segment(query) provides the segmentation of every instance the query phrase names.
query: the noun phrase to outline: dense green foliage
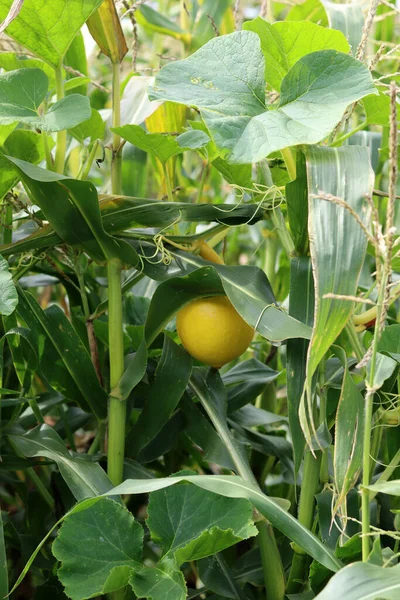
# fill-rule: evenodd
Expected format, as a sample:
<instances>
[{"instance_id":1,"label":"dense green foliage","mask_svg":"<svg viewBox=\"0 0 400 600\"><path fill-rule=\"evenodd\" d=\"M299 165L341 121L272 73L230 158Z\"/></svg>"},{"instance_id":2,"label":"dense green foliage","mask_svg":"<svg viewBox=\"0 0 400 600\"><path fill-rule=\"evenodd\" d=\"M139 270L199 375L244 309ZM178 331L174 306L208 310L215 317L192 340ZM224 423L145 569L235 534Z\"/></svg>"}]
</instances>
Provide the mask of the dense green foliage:
<instances>
[{"instance_id":1,"label":"dense green foliage","mask_svg":"<svg viewBox=\"0 0 400 600\"><path fill-rule=\"evenodd\" d=\"M394 600L400 596L400 523L399 286L397 166L398 9L392 1L342 4L319 0L291 1L177 0L103 0L0 0L0 18L3 22L0 63L0 598L32 600L93 598L167 600L285 600ZM218 370L191 359L178 338L175 316L192 300L224 295L256 334L247 352ZM213 247L224 261L209 261Z\"/></svg>"}]
</instances>

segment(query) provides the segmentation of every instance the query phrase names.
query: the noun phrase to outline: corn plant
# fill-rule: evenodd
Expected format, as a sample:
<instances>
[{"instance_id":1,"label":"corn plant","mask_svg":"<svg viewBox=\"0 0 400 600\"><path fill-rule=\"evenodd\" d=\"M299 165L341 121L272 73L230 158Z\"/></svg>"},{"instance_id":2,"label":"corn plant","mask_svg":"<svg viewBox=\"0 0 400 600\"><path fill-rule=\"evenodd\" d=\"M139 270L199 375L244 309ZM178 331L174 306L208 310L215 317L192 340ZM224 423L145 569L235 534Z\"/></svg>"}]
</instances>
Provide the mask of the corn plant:
<instances>
[{"instance_id":1,"label":"corn plant","mask_svg":"<svg viewBox=\"0 0 400 600\"><path fill-rule=\"evenodd\" d=\"M323 0L288 1L178 0L0 0L0 597L27 600L105 598L163 600L207 599L266 600L394 600L400 597L399 301L398 200L398 8L392 0L340 4ZM210 326L186 310L205 300L226 309L236 325L230 338L220 338L218 319ZM203 350L209 339L225 353L208 359Z\"/></svg>"}]
</instances>

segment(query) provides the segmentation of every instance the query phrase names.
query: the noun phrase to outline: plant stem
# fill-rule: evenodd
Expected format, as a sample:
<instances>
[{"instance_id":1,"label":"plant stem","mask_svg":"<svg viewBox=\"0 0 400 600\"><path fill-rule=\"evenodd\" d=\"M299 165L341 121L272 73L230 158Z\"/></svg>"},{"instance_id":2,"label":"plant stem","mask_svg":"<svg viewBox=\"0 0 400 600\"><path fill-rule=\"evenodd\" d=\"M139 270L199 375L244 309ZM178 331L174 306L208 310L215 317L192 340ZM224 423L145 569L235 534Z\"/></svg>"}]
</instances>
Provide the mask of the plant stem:
<instances>
[{"instance_id":1,"label":"plant stem","mask_svg":"<svg viewBox=\"0 0 400 600\"><path fill-rule=\"evenodd\" d=\"M347 335L353 351L358 361L361 361L365 353L357 333L353 322L349 321L346 326L345 329Z\"/></svg>"},{"instance_id":2,"label":"plant stem","mask_svg":"<svg viewBox=\"0 0 400 600\"><path fill-rule=\"evenodd\" d=\"M112 151L111 179L112 187L112 194L121 194L122 182L121 176L122 160L121 139L120 135L114 132L113 134ZM120 126L120 67L119 63L112 63L112 126L115 128Z\"/></svg>"},{"instance_id":3,"label":"plant stem","mask_svg":"<svg viewBox=\"0 0 400 600\"><path fill-rule=\"evenodd\" d=\"M53 170L54 168L53 160L48 142L48 138L47 133L43 131L42 134L43 144L45 152L46 160L46 166L47 170Z\"/></svg>"},{"instance_id":4,"label":"plant stem","mask_svg":"<svg viewBox=\"0 0 400 600\"><path fill-rule=\"evenodd\" d=\"M162 165L164 177L167 193L168 201L170 202L174 202L174 199L172 189L172 184L167 165L163 162Z\"/></svg>"},{"instance_id":5,"label":"plant stem","mask_svg":"<svg viewBox=\"0 0 400 600\"><path fill-rule=\"evenodd\" d=\"M298 515L298 521L311 531L314 517L314 507L315 501L314 497L319 485L320 468L321 460L321 453L317 452L315 458L311 452L307 452L304 461L304 469L300 497ZM299 589L304 578L304 569L307 556L302 549L295 546L295 551L289 575L286 593L289 594L296 593Z\"/></svg>"},{"instance_id":6,"label":"plant stem","mask_svg":"<svg viewBox=\"0 0 400 600\"><path fill-rule=\"evenodd\" d=\"M364 122L360 124L350 131L335 140L330 144L328 144L332 147L335 147L340 146L342 142L346 140L359 131L364 129L368 124L365 120Z\"/></svg>"},{"instance_id":7,"label":"plant stem","mask_svg":"<svg viewBox=\"0 0 400 600\"><path fill-rule=\"evenodd\" d=\"M121 281L121 266L118 261L110 260L108 264L109 332L110 374L110 388L113 389L118 383L124 371L124 359L123 336ZM123 480L123 469L125 437L126 402L110 396L109 405L108 450L108 474L114 486L119 485Z\"/></svg>"},{"instance_id":8,"label":"plant stem","mask_svg":"<svg viewBox=\"0 0 400 600\"><path fill-rule=\"evenodd\" d=\"M63 173L65 161L67 145L67 132L68 131L65 130L57 132L56 150L54 166L54 170L58 173ZM58 101L64 98L64 93L63 70L62 66L58 66L55 70L56 88L57 102Z\"/></svg>"},{"instance_id":9,"label":"plant stem","mask_svg":"<svg viewBox=\"0 0 400 600\"><path fill-rule=\"evenodd\" d=\"M281 153L285 162L286 167L290 178L292 181L296 179L296 162L291 149L288 147L281 150Z\"/></svg>"},{"instance_id":10,"label":"plant stem","mask_svg":"<svg viewBox=\"0 0 400 600\"><path fill-rule=\"evenodd\" d=\"M123 324L121 278L121 262L112 258L107 264L108 278L108 303L109 337L110 375L110 389L114 388L120 380L124 370ZM123 481L126 417L126 402L110 396L108 422L108 474L114 486L118 485ZM112 194L119 194L121 190L121 170L120 135L113 133L112 161L111 170ZM112 64L113 78L112 101L113 115L112 120L114 128L120 126L120 64ZM119 592L116 592L113 597L117 600Z\"/></svg>"},{"instance_id":11,"label":"plant stem","mask_svg":"<svg viewBox=\"0 0 400 600\"><path fill-rule=\"evenodd\" d=\"M91 168L96 156L97 151L99 147L99 143L97 139L95 141L90 152L87 160L83 167L81 172L78 176L78 179L82 180L86 180L89 174Z\"/></svg>"}]
</instances>

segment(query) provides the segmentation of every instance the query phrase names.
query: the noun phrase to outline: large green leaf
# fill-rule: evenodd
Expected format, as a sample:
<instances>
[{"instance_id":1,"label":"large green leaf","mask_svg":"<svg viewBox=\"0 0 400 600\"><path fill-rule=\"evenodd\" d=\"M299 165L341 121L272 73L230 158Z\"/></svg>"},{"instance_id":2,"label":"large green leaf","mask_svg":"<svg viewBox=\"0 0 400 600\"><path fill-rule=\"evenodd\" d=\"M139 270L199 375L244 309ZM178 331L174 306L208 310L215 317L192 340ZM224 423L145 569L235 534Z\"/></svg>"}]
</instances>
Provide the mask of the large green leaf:
<instances>
[{"instance_id":1,"label":"large green leaf","mask_svg":"<svg viewBox=\"0 0 400 600\"><path fill-rule=\"evenodd\" d=\"M366 563L355 563L348 566L343 569L331 579L321 593L316 596L314 600L337 600L337 598L342 598L348 600L398 600L400 592L400 565L386 568Z\"/></svg>"},{"instance_id":2,"label":"large green leaf","mask_svg":"<svg viewBox=\"0 0 400 600\"><path fill-rule=\"evenodd\" d=\"M100 385L89 354L72 325L63 312L58 306L52 305L44 312L35 299L30 293L18 288L19 297L18 312L19 318L31 329L41 348L40 365L41 371L50 384L69 398L79 403L83 408L101 418L106 416L107 393Z\"/></svg>"},{"instance_id":3,"label":"large green leaf","mask_svg":"<svg viewBox=\"0 0 400 600\"><path fill-rule=\"evenodd\" d=\"M128 480L105 495L128 494L138 494L152 492L162 489L183 481L193 483L203 489L231 498L246 498L278 529L302 548L319 562L334 572L341 568L341 562L324 545L314 534L304 527L289 513L273 500L254 487L243 481L242 477L213 475L214 476L178 476L149 480Z\"/></svg>"},{"instance_id":4,"label":"large green leaf","mask_svg":"<svg viewBox=\"0 0 400 600\"><path fill-rule=\"evenodd\" d=\"M187 59L166 65L156 78L156 83L150 94L151 99L169 100L195 107L199 109L218 147L228 150L231 162L248 163L260 160L271 153L292 145L316 143L324 139L338 122L349 104L376 91L368 68L348 55L332 50L314 52L299 59L282 80L279 107L267 110L265 102L264 56L261 50L259 37L251 31L243 31L213 39Z\"/></svg>"},{"instance_id":5,"label":"large green leaf","mask_svg":"<svg viewBox=\"0 0 400 600\"><path fill-rule=\"evenodd\" d=\"M0 510L0 597L3 598L8 595L8 567L6 554L5 547L4 532L2 516Z\"/></svg>"},{"instance_id":6,"label":"large green leaf","mask_svg":"<svg viewBox=\"0 0 400 600\"><path fill-rule=\"evenodd\" d=\"M42 0L25 0L18 15L6 29L7 34L13 38L23 46L41 58L54 67L61 66L64 55L78 32L93 11L100 6L103 0L53 0L49 3ZM0 0L0 21L4 21L14 0Z\"/></svg>"},{"instance_id":7,"label":"large green leaf","mask_svg":"<svg viewBox=\"0 0 400 600\"><path fill-rule=\"evenodd\" d=\"M78 501L90 497L94 497L104 493L112 487L111 483L102 467L88 457L69 453L63 441L54 429L46 425L43 425L23 433L13 433L9 436L13 443L25 457L45 457L56 462L63 478L73 494Z\"/></svg>"},{"instance_id":8,"label":"large green leaf","mask_svg":"<svg viewBox=\"0 0 400 600\"><path fill-rule=\"evenodd\" d=\"M160 490L151 494L148 509L147 523L153 540L162 547L164 554L175 558L179 566L188 561L197 560L216 553L241 541L257 534L257 530L252 521L252 506L247 500L227 498L197 487L187 484ZM197 475L189 471L186 475Z\"/></svg>"},{"instance_id":9,"label":"large green leaf","mask_svg":"<svg viewBox=\"0 0 400 600\"><path fill-rule=\"evenodd\" d=\"M293 65L301 58L309 53L328 49L335 50L348 54L350 47L342 32L319 26L309 21L284 21L271 24L259 17L252 21L244 23L243 29L255 32L260 38L262 51L265 58L265 79L274 89L279 90L283 79Z\"/></svg>"},{"instance_id":10,"label":"large green leaf","mask_svg":"<svg viewBox=\"0 0 400 600\"><path fill-rule=\"evenodd\" d=\"M126 264L133 265L138 261L137 253L130 245L123 241L115 239L104 230L100 213L96 188L91 182L75 180L41 168L24 161L10 157L6 157L15 166L32 199L42 210L45 216L63 241L71 245L82 248L96 260L117 259Z\"/></svg>"},{"instance_id":11,"label":"large green leaf","mask_svg":"<svg viewBox=\"0 0 400 600\"><path fill-rule=\"evenodd\" d=\"M121 232L125 229L142 226L155 227L167 227L179 220L191 222L217 222L229 225L237 225L245 223L253 224L263 218L265 214L263 207L254 203L234 205L227 204L217 205L210 204L172 203L148 199L144 199L119 196L107 196L100 201L100 209L104 228L109 233ZM50 226L46 226L24 239L0 247L0 252L5 256L17 253L54 246L60 243L61 238ZM154 246L151 253L154 254Z\"/></svg>"},{"instance_id":12,"label":"large green leaf","mask_svg":"<svg viewBox=\"0 0 400 600\"><path fill-rule=\"evenodd\" d=\"M43 70L34 68L22 68L15 71L6 72L0 75L0 124L6 125L18 121L44 131L59 131L74 127L90 117L90 104L89 99L79 94L73 94L66 97L53 104L46 112L40 112L39 108L46 96L48 90L49 80Z\"/></svg>"},{"instance_id":13,"label":"large green leaf","mask_svg":"<svg viewBox=\"0 0 400 600\"><path fill-rule=\"evenodd\" d=\"M400 480L398 479L396 480L386 481L379 483L372 484L367 488L376 493L382 493L396 496L400 496Z\"/></svg>"},{"instance_id":14,"label":"large green leaf","mask_svg":"<svg viewBox=\"0 0 400 600\"><path fill-rule=\"evenodd\" d=\"M141 568L141 564L143 537L143 529L126 508L112 500L103 498L88 508L67 516L52 547L53 554L62 563L58 575L69 598L73 600L81 600L112 592L125 586L128 582L129 576L133 567Z\"/></svg>"},{"instance_id":15,"label":"large green leaf","mask_svg":"<svg viewBox=\"0 0 400 600\"><path fill-rule=\"evenodd\" d=\"M366 255L367 243L366 235L350 210L358 215L359 219L367 226L369 217L369 211L365 196L372 193L374 178L367 147L346 146L339 148L309 148L306 153L309 197L309 226L310 248L315 288L315 308L313 332L308 352L306 390L300 409L302 427L309 444L311 439L311 396L312 378L324 355L343 329L353 313L353 302L335 298L325 298L326 293L350 297L356 295L359 276ZM324 199L323 194L329 194L344 201L349 206L349 210L328 199Z\"/></svg>"},{"instance_id":16,"label":"large green leaf","mask_svg":"<svg viewBox=\"0 0 400 600\"><path fill-rule=\"evenodd\" d=\"M8 315L12 314L16 307L18 302L18 296L9 268L8 262L0 255L0 315Z\"/></svg>"},{"instance_id":17,"label":"large green leaf","mask_svg":"<svg viewBox=\"0 0 400 600\"><path fill-rule=\"evenodd\" d=\"M161 564L153 568L143 565L132 570L129 580L131 586L138 598L145 598L149 600L185 600L187 597L187 592L185 580L183 574L171 564L163 565Z\"/></svg>"},{"instance_id":18,"label":"large green leaf","mask_svg":"<svg viewBox=\"0 0 400 600\"><path fill-rule=\"evenodd\" d=\"M318 24L324 27L328 27L328 18L324 6L320 0L306 0L303 2L297 3L291 7L286 17L286 20L291 21L310 21Z\"/></svg>"},{"instance_id":19,"label":"large green leaf","mask_svg":"<svg viewBox=\"0 0 400 600\"><path fill-rule=\"evenodd\" d=\"M55 88L55 74L54 70L51 66L39 59L35 58L28 58L25 56L21 56L17 53L11 52L0 52L0 67L6 71L12 71L24 68L42 69L49 79L50 90Z\"/></svg>"}]
</instances>

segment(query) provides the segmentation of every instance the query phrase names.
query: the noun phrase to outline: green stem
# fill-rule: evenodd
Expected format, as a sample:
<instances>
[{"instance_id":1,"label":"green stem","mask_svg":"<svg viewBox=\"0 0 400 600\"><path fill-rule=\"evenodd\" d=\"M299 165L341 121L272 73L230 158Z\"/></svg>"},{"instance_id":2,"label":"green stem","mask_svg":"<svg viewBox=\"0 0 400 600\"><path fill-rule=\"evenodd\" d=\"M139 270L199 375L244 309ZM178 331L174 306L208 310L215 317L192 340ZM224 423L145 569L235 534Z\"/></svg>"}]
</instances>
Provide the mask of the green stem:
<instances>
[{"instance_id":1,"label":"green stem","mask_svg":"<svg viewBox=\"0 0 400 600\"><path fill-rule=\"evenodd\" d=\"M400 448L387 466L377 479L375 483L378 484L388 481L398 466L400 462ZM369 498L370 502L374 499L378 492L374 491L370 491Z\"/></svg>"},{"instance_id":2,"label":"green stem","mask_svg":"<svg viewBox=\"0 0 400 600\"><path fill-rule=\"evenodd\" d=\"M373 404L375 392L374 384L376 365L377 351L380 333L380 320L383 303L387 282L387 274L383 274L380 287L377 305L377 314L374 333L374 337L372 343L372 355L371 355L369 376L367 382L367 392L365 397L364 420L363 457L362 490L362 509L361 513L362 527L362 559L365 563L368 559L370 550L370 542L369 538L370 528L370 491L366 488L370 483L371 434L373 410Z\"/></svg>"},{"instance_id":3,"label":"green stem","mask_svg":"<svg viewBox=\"0 0 400 600\"><path fill-rule=\"evenodd\" d=\"M110 260L108 264L109 332L110 376L110 389L114 388L118 383L124 371L123 322L122 315L121 274L121 266L118 261ZM111 396L109 404L108 449L108 475L115 486L120 484L123 480L123 468L125 441L126 409L126 401L122 401Z\"/></svg>"},{"instance_id":4,"label":"green stem","mask_svg":"<svg viewBox=\"0 0 400 600\"><path fill-rule=\"evenodd\" d=\"M276 206L270 213L272 223L279 239L288 257L291 258L295 249L293 240L289 232L282 212L280 208Z\"/></svg>"},{"instance_id":5,"label":"green stem","mask_svg":"<svg viewBox=\"0 0 400 600\"><path fill-rule=\"evenodd\" d=\"M347 133L343 135L335 140L330 144L331 147L335 147L339 146L346 140L359 131L365 129L365 127L369 124L365 121Z\"/></svg>"},{"instance_id":6,"label":"green stem","mask_svg":"<svg viewBox=\"0 0 400 600\"><path fill-rule=\"evenodd\" d=\"M288 147L281 150L281 153L285 162L286 167L289 175L292 181L296 179L296 162L291 149Z\"/></svg>"},{"instance_id":7,"label":"green stem","mask_svg":"<svg viewBox=\"0 0 400 600\"><path fill-rule=\"evenodd\" d=\"M112 194L121 194L122 186L121 172L122 166L122 160L121 139L120 135L114 132L113 134L112 149L111 181L112 185ZM120 67L119 63L113 63L112 68L112 126L115 128L120 126Z\"/></svg>"},{"instance_id":8,"label":"green stem","mask_svg":"<svg viewBox=\"0 0 400 600\"><path fill-rule=\"evenodd\" d=\"M100 144L99 143L97 139L93 144L92 148L90 152L87 160L83 167L81 172L78 176L78 179L82 180L86 180L89 174L91 168L94 161Z\"/></svg>"},{"instance_id":9,"label":"green stem","mask_svg":"<svg viewBox=\"0 0 400 600\"><path fill-rule=\"evenodd\" d=\"M106 424L105 421L99 421L98 425L98 429L95 437L91 445L88 450L88 455L92 455L95 454L102 445L102 441L103 441L106 428Z\"/></svg>"},{"instance_id":10,"label":"green stem","mask_svg":"<svg viewBox=\"0 0 400 600\"><path fill-rule=\"evenodd\" d=\"M121 262L112 258L107 264L108 280L108 303L109 337L110 375L110 389L114 388L120 380L124 370L123 321L121 281ZM113 485L119 485L123 480L126 422L126 402L110 396L108 420L108 474ZM121 194L121 163L120 136L114 132L113 137L112 160L111 170L112 194ZM120 64L112 64L112 70L113 74L112 103L113 114L112 123L115 128L120 126ZM120 590L113 595L114 600L123 597L125 590Z\"/></svg>"},{"instance_id":11,"label":"green stem","mask_svg":"<svg viewBox=\"0 0 400 600\"><path fill-rule=\"evenodd\" d=\"M46 160L46 166L47 170L54 170L54 165L53 160L48 142L48 138L47 133L43 131L42 134L43 144L45 152Z\"/></svg>"},{"instance_id":12,"label":"green stem","mask_svg":"<svg viewBox=\"0 0 400 600\"><path fill-rule=\"evenodd\" d=\"M307 452L304 462L304 469L300 497L298 515L298 521L309 530L311 530L314 518L315 495L319 486L321 455L320 451L315 458L311 452ZM301 548L294 546L295 551L289 575L286 593L291 594L296 593L304 580L304 572L307 556Z\"/></svg>"},{"instance_id":13,"label":"green stem","mask_svg":"<svg viewBox=\"0 0 400 600\"><path fill-rule=\"evenodd\" d=\"M362 346L358 335L354 325L352 321L349 321L346 326L345 329L347 335L353 351L358 361L361 361L365 353L365 351Z\"/></svg>"},{"instance_id":14,"label":"green stem","mask_svg":"<svg viewBox=\"0 0 400 600\"><path fill-rule=\"evenodd\" d=\"M265 253L264 270L266 274L272 288L274 289L276 275L275 270L278 251L278 240L276 236L272 233L266 240L265 249Z\"/></svg>"},{"instance_id":15,"label":"green stem","mask_svg":"<svg viewBox=\"0 0 400 600\"><path fill-rule=\"evenodd\" d=\"M65 130L57 132L56 150L54 166L54 170L58 173L63 173L64 169L65 160L67 147L67 132L68 131ZM61 65L55 69L56 89L57 101L58 101L64 98L64 92L63 69Z\"/></svg>"},{"instance_id":16,"label":"green stem","mask_svg":"<svg viewBox=\"0 0 400 600\"><path fill-rule=\"evenodd\" d=\"M162 165L164 177L167 193L168 201L170 202L174 202L174 199L172 189L172 184L167 165L163 162Z\"/></svg>"}]
</instances>

